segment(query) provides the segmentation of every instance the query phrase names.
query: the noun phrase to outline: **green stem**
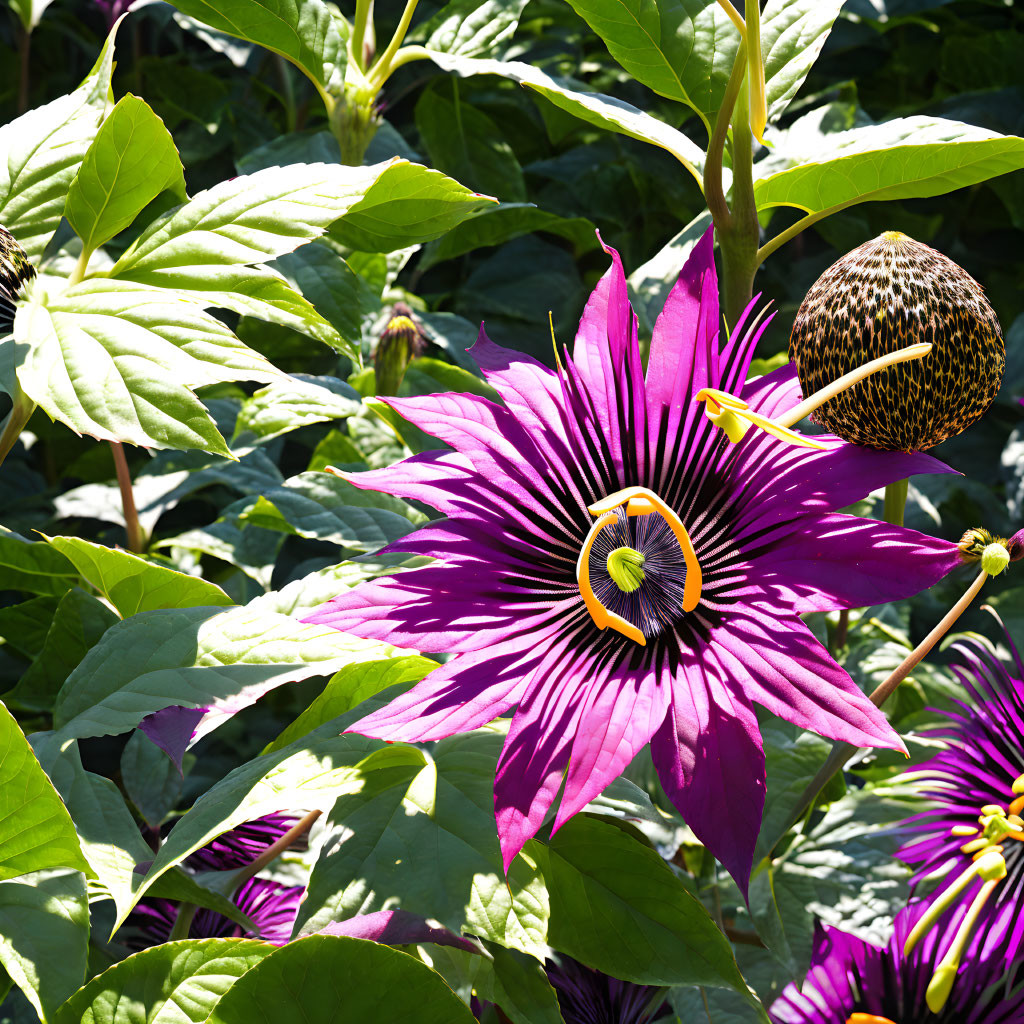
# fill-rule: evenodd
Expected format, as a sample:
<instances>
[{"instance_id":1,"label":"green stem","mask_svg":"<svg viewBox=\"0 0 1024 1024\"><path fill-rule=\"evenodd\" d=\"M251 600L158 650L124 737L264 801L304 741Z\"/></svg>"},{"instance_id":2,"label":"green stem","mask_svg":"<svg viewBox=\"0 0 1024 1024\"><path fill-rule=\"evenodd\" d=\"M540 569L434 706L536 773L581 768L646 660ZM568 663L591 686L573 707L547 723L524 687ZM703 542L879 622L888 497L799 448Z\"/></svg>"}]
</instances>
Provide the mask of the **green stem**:
<instances>
[{"instance_id":1,"label":"green stem","mask_svg":"<svg viewBox=\"0 0 1024 1024\"><path fill-rule=\"evenodd\" d=\"M908 495L909 482L906 478L886 485L885 492L883 517L886 522L896 526L903 526L906 500Z\"/></svg>"},{"instance_id":2,"label":"green stem","mask_svg":"<svg viewBox=\"0 0 1024 1024\"><path fill-rule=\"evenodd\" d=\"M850 202L806 215L771 239L759 248L757 254L757 265L763 263L766 258L787 242L815 223L853 204Z\"/></svg>"},{"instance_id":3,"label":"green stem","mask_svg":"<svg viewBox=\"0 0 1024 1024\"><path fill-rule=\"evenodd\" d=\"M731 218L724 231L719 232L723 275L722 287L723 309L727 324L734 325L752 298L754 277L757 267L757 255L760 230L753 188L753 156L752 135L749 123L748 91L740 84L732 120L732 168L733 174Z\"/></svg>"},{"instance_id":4,"label":"green stem","mask_svg":"<svg viewBox=\"0 0 1024 1024\"><path fill-rule=\"evenodd\" d=\"M188 938L190 928L194 917L198 909L197 905L190 903L182 902L179 906L176 918L174 924L168 937L168 941L172 941Z\"/></svg>"},{"instance_id":5,"label":"green stem","mask_svg":"<svg viewBox=\"0 0 1024 1024\"><path fill-rule=\"evenodd\" d=\"M422 46L416 45L412 45L400 48L397 52L391 62L389 74L394 72L397 68L413 61L430 59L431 55L429 50Z\"/></svg>"},{"instance_id":6,"label":"green stem","mask_svg":"<svg viewBox=\"0 0 1024 1024\"><path fill-rule=\"evenodd\" d=\"M361 71L367 70L363 58L363 51L367 22L371 5L371 0L356 0L356 6L352 32L349 44L349 57Z\"/></svg>"},{"instance_id":7,"label":"green stem","mask_svg":"<svg viewBox=\"0 0 1024 1024\"><path fill-rule=\"evenodd\" d=\"M82 250L71 275L68 282L70 286L80 283L84 278L93 250L88 249L83 242Z\"/></svg>"},{"instance_id":8,"label":"green stem","mask_svg":"<svg viewBox=\"0 0 1024 1024\"><path fill-rule=\"evenodd\" d=\"M32 401L19 389L19 394L14 397L13 406L4 423L0 438L0 463L1 465L13 447L36 407L36 403Z\"/></svg>"},{"instance_id":9,"label":"green stem","mask_svg":"<svg viewBox=\"0 0 1024 1024\"><path fill-rule=\"evenodd\" d=\"M132 553L141 554L145 549L144 535L140 524L133 493L132 481L123 446L120 442L110 441L121 496L126 528L128 548Z\"/></svg>"},{"instance_id":10,"label":"green stem","mask_svg":"<svg viewBox=\"0 0 1024 1024\"><path fill-rule=\"evenodd\" d=\"M744 77L746 47L745 42L741 40L711 136L705 165L703 186L707 203L717 229L720 234L731 225L731 217L723 187L723 170L724 152L730 121Z\"/></svg>"},{"instance_id":11,"label":"green stem","mask_svg":"<svg viewBox=\"0 0 1024 1024\"><path fill-rule=\"evenodd\" d=\"M391 62L405 37L418 4L418 0L407 0L398 25L393 36L386 49L375 62L369 72L369 78L374 87L379 90L389 76L392 70Z\"/></svg>"}]
</instances>

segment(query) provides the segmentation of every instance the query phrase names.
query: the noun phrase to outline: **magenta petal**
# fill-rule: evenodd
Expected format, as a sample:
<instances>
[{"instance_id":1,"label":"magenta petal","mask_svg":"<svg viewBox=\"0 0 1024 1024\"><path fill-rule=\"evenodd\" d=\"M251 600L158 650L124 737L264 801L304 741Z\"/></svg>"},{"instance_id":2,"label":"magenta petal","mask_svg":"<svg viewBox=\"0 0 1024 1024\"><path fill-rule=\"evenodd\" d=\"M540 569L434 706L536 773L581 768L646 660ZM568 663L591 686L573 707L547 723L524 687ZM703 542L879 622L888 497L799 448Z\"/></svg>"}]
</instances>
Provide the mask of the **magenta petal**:
<instances>
[{"instance_id":1,"label":"magenta petal","mask_svg":"<svg viewBox=\"0 0 1024 1024\"><path fill-rule=\"evenodd\" d=\"M757 720L749 701L723 684L724 673L706 650L698 662L683 666L674 683L671 710L651 742L651 753L665 792L698 838L731 874L745 896L748 888L755 845L761 823L765 794L765 761Z\"/></svg>"},{"instance_id":2,"label":"magenta petal","mask_svg":"<svg viewBox=\"0 0 1024 1024\"><path fill-rule=\"evenodd\" d=\"M728 625L712 631L711 641L727 672L734 688L741 688L751 699L779 717L828 738L847 742L859 747L883 747L905 751L905 745L883 715L828 653L799 618L769 607L754 610L751 605L744 615L731 618Z\"/></svg>"},{"instance_id":3,"label":"magenta petal","mask_svg":"<svg viewBox=\"0 0 1024 1024\"><path fill-rule=\"evenodd\" d=\"M527 635L544 624L561 618L560 609L544 604L540 610L524 608L522 588L503 584L499 573L478 571L460 571L454 566L428 566L359 585L320 607L301 621L312 624L323 625L367 639L379 639L397 646L435 653L481 650L511 635Z\"/></svg>"},{"instance_id":4,"label":"magenta petal","mask_svg":"<svg viewBox=\"0 0 1024 1024\"><path fill-rule=\"evenodd\" d=\"M585 657L565 658L569 638L549 649L530 677L528 691L515 714L498 762L495 786L495 813L505 872L525 843L536 834L557 795L570 754L573 737L577 730L591 670L590 659Z\"/></svg>"},{"instance_id":5,"label":"magenta petal","mask_svg":"<svg viewBox=\"0 0 1024 1024\"><path fill-rule=\"evenodd\" d=\"M139 729L158 747L165 752L181 774L183 757L194 737L197 729L208 709L199 707L171 706L146 716L139 725Z\"/></svg>"},{"instance_id":6,"label":"magenta petal","mask_svg":"<svg viewBox=\"0 0 1024 1024\"><path fill-rule=\"evenodd\" d=\"M908 597L925 590L962 563L957 545L924 535L913 530L842 514L803 517L797 527L773 544L770 551L754 559L748 577L798 613L870 606Z\"/></svg>"},{"instance_id":7,"label":"magenta petal","mask_svg":"<svg viewBox=\"0 0 1024 1024\"><path fill-rule=\"evenodd\" d=\"M425 918L407 911L397 910L381 910L330 923L319 930L316 934L347 936L365 939L389 945L408 945L428 942L458 948L475 954L480 952L479 948L471 942L445 928L430 925Z\"/></svg>"},{"instance_id":8,"label":"magenta petal","mask_svg":"<svg viewBox=\"0 0 1024 1024\"><path fill-rule=\"evenodd\" d=\"M517 637L478 652L460 655L431 672L414 687L379 710L354 723L347 731L391 741L420 741L435 740L481 727L504 713L520 700L530 673L539 657L537 650L544 640L534 637L528 647Z\"/></svg>"},{"instance_id":9,"label":"magenta petal","mask_svg":"<svg viewBox=\"0 0 1024 1024\"><path fill-rule=\"evenodd\" d=\"M573 743L565 787L553 828L552 834L601 792L612 781L619 776L648 742L664 720L671 698L671 688L656 667L643 666L635 672L614 664L603 669L599 682L595 680L590 686Z\"/></svg>"}]
</instances>

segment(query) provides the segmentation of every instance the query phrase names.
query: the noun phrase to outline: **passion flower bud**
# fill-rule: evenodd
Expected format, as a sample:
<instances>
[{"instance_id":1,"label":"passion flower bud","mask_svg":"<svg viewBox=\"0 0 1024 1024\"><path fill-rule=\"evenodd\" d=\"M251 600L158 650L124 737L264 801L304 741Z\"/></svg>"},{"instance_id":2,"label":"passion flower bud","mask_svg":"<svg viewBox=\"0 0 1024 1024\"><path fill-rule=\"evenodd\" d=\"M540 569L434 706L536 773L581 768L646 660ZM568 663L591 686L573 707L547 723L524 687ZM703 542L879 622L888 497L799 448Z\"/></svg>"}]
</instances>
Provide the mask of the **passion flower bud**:
<instances>
[{"instance_id":1,"label":"passion flower bud","mask_svg":"<svg viewBox=\"0 0 1024 1024\"><path fill-rule=\"evenodd\" d=\"M422 354L426 346L426 337L413 318L411 309L404 303L399 302L394 305L391 318L379 340L374 357L377 395L397 395L408 364L414 357Z\"/></svg>"},{"instance_id":2,"label":"passion flower bud","mask_svg":"<svg viewBox=\"0 0 1024 1024\"><path fill-rule=\"evenodd\" d=\"M979 284L954 262L932 248L895 231L888 231L847 254L825 271L809 291L796 316L789 347L804 393L808 395L867 361L923 341L935 346L927 358L890 367L860 382L816 410L814 419L843 439L873 448L908 452L928 449L966 429L986 412L1000 388L1005 364L1005 349L999 323Z\"/></svg>"},{"instance_id":3,"label":"passion flower bud","mask_svg":"<svg viewBox=\"0 0 1024 1024\"><path fill-rule=\"evenodd\" d=\"M9 232L0 225L0 333L10 332L13 326L15 311L15 301L20 295L25 284L35 276L36 272L24 250Z\"/></svg>"}]
</instances>

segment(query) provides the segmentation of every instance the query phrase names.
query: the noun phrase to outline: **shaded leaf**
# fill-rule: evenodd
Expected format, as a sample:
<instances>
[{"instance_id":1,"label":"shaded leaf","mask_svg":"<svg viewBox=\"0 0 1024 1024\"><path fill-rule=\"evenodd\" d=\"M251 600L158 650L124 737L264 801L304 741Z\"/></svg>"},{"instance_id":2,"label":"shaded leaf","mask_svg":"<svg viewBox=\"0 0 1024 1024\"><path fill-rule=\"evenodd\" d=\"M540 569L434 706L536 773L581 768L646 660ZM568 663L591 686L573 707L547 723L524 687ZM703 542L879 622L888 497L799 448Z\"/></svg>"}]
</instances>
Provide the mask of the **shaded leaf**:
<instances>
[{"instance_id":1,"label":"shaded leaf","mask_svg":"<svg viewBox=\"0 0 1024 1024\"><path fill-rule=\"evenodd\" d=\"M111 967L90 981L63 1005L53 1019L54 1024L138 1024L140 1009L145 1024L201 1024L236 980L260 962L274 947L258 940L210 938L173 941L146 949Z\"/></svg>"},{"instance_id":2,"label":"shaded leaf","mask_svg":"<svg viewBox=\"0 0 1024 1024\"><path fill-rule=\"evenodd\" d=\"M373 941L337 936L311 936L276 950L247 972L227 992L210 1015L208 1024L253 1024L264 1021L275 1024L335 1024L337 1020L369 1021L379 1019L382 998L386 998L388 1019L414 1021L418 1024L474 1024L475 1018L438 975L413 957Z\"/></svg>"}]
</instances>

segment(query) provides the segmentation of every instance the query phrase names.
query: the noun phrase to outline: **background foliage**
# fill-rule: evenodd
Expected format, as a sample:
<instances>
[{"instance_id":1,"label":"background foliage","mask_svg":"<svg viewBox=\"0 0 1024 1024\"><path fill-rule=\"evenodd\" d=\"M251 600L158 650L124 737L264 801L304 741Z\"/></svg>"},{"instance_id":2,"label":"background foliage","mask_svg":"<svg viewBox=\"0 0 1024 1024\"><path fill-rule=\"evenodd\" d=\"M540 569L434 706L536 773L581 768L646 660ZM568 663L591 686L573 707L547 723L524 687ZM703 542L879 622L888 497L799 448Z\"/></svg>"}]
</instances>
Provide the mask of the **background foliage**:
<instances>
[{"instance_id":1,"label":"background foliage","mask_svg":"<svg viewBox=\"0 0 1024 1024\"><path fill-rule=\"evenodd\" d=\"M633 64L608 0L420 3L408 41L441 54L397 67L378 97L383 118L360 167L340 164L337 133L351 72L320 22L277 36L254 16L247 40L224 34L223 5L144 3L107 35L122 5L81 0L9 1L0 43L14 58L0 63L0 215L40 270L9 337L0 342L4 413L35 410L0 470L0 733L0 985L3 1019L127 1022L130 999L142 1000L152 1021L184 1005L191 1020L246 1021L302 967L320 981L289 999L278 1020L319 1021L326 1005L368 1020L382 990L410 1000L394 1019L468 1020L471 989L520 1022L561 1019L540 965L549 946L622 979L667 987L679 1019L763 1020L741 976L765 1003L807 967L814 916L878 940L907 893L892 826L917 806L892 753L868 754L797 831L785 831L788 809L829 752L827 742L764 716L769 791L749 909L663 797L644 759L550 842L532 841L505 884L492 823L491 786L502 724L420 750L340 734L345 725L430 670L428 659L300 625L293 616L395 563L372 555L430 511L356 490L323 468L376 468L439 443L375 407L372 356L396 300L413 308L427 341L405 372L401 394L488 390L465 351L483 319L494 340L550 361L549 310L557 339L571 339L586 296L607 264L594 231L622 253L645 332L706 217L704 196L680 156L699 171L728 71L721 48ZM843 207L767 255L753 285L780 310L758 351L760 373L783 360L790 323L807 288L838 255L895 227L951 256L982 283L1004 327L1009 361L1002 395L984 420L934 453L966 474L912 480L906 524L952 539L976 524L1006 536L1019 527L1024 499L1024 434L1017 400L1024 392L1024 146L991 138L1024 134L1023 10L1001 0L851 0L767 5L800 22L823 49L781 41L768 68L771 149L757 152L754 183L765 243L822 204ZM309 886L296 933L327 932L275 949L250 939L179 940L131 957L116 926L145 892L238 915L217 880L182 869L183 858L232 826L274 811L323 809L308 852L289 851L268 874ZM822 615L814 626L866 690L881 681L965 587L956 577L908 603L854 614L845 644ZM958 692L939 655L902 685L889 715L919 761L930 747L917 733ZM476 941L471 950L408 933L401 952L329 929L355 916L399 908ZM212 707L179 772L138 727L148 713L180 703ZM1024 591L1011 575L991 582L987 600L1024 636ZM110 445L124 442L138 517L125 516ZM340 25L330 4L280 4L282 16ZM390 37L402 5L375 4L378 46ZM871 168L870 184L839 162L833 177L813 166L845 158ZM682 1L659 8L704 18L716 5ZM973 610L962 627L996 636L985 613ZM881 515L880 493L857 511ZM490 60L523 64L493 75Z\"/></svg>"}]
</instances>

